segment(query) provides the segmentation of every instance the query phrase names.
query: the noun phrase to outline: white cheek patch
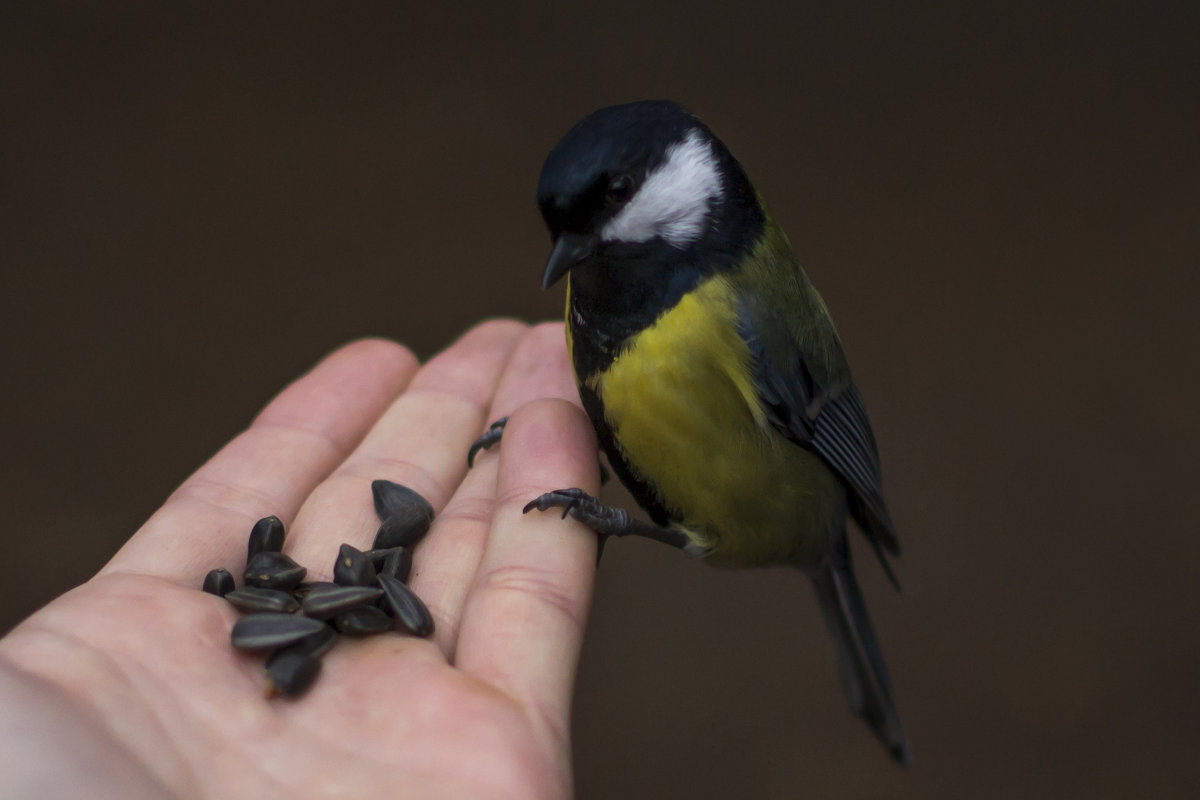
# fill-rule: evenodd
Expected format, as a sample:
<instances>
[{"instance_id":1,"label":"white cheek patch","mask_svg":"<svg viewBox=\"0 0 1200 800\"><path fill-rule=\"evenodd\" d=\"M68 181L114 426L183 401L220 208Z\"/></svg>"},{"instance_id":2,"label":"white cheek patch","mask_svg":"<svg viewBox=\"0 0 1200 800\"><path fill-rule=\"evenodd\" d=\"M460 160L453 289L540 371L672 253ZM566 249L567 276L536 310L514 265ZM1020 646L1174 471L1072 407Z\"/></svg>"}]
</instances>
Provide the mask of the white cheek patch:
<instances>
[{"instance_id":1,"label":"white cheek patch","mask_svg":"<svg viewBox=\"0 0 1200 800\"><path fill-rule=\"evenodd\" d=\"M643 242L659 236L676 248L682 248L702 235L711 203L723 194L723 185L712 148L698 130L692 130L685 139L669 148L664 162L648 176L636 194L616 216L605 225L601 232L601 239L612 241Z\"/></svg>"}]
</instances>

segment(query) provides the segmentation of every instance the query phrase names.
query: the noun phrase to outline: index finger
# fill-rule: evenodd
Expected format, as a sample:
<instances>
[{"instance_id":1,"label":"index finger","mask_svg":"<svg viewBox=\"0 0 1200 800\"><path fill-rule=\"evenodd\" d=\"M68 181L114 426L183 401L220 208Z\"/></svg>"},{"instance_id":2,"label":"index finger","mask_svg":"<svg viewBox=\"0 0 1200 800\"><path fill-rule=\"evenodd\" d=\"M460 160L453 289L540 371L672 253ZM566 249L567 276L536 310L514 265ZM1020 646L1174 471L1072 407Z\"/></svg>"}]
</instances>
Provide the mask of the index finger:
<instances>
[{"instance_id":1,"label":"index finger","mask_svg":"<svg viewBox=\"0 0 1200 800\"><path fill-rule=\"evenodd\" d=\"M569 717L570 699L594 583L597 537L582 524L555 514L521 513L526 503L545 492L573 485L594 493L600 484L595 436L582 410L565 400L538 400L521 407L510 419L504 433L496 493L496 509L484 554L465 605L455 660L457 667L508 692L526 707L539 712L530 718L554 742L565 742Z\"/></svg>"}]
</instances>

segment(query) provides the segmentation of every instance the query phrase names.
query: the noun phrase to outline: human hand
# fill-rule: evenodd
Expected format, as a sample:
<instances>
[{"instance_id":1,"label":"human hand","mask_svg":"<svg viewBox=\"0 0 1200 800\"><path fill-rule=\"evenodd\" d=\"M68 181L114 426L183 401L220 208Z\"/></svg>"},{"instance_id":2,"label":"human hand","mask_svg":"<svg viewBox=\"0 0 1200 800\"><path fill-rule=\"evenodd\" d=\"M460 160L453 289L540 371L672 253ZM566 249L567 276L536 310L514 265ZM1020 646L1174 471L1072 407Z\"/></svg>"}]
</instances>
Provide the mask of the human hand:
<instances>
[{"instance_id":1,"label":"human hand","mask_svg":"<svg viewBox=\"0 0 1200 800\"><path fill-rule=\"evenodd\" d=\"M94 578L35 613L0 642L0 793L7 797L104 796L122 797L557 798L571 795L569 711L574 676L593 584L596 537L571 519L520 512L527 500L564 484L598 490L596 444L572 383L561 324L482 323L424 366L395 343L363 340L338 350L276 397L251 425L187 480ZM257 519L274 513L288 525L286 552L309 569L309 580L328 579L340 543L368 548L376 528L369 483L380 477L414 488L437 508L432 530L416 551L411 585L433 614L437 630L429 641L392 634L357 640L344 637L326 657L318 682L300 699L265 699L262 658L232 650L228 635L237 614L228 603L199 589L204 573L221 565L240 576L248 531ZM511 414L502 447L466 472L467 448L491 420Z\"/></svg>"}]
</instances>

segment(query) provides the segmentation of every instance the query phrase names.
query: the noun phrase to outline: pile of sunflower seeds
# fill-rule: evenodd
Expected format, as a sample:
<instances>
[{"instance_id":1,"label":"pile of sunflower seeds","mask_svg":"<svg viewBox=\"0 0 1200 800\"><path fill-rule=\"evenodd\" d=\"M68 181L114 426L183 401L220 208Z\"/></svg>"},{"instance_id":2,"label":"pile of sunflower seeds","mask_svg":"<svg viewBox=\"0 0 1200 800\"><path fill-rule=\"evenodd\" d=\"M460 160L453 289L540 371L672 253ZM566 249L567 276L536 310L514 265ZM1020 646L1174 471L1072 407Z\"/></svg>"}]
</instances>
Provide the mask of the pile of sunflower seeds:
<instances>
[{"instance_id":1,"label":"pile of sunflower seeds","mask_svg":"<svg viewBox=\"0 0 1200 800\"><path fill-rule=\"evenodd\" d=\"M320 670L320 657L335 644L339 634L360 637L394 630L422 638L433 633L433 621L423 602L406 585L412 565L412 549L428 531L433 518L433 507L415 491L385 479L371 483L375 509L381 522L371 550L363 552L346 543L341 546L333 570L333 582L303 582L308 570L281 552L286 532L280 519L272 515L258 521L250 532L243 589L236 588L233 575L225 569L214 569L205 576L203 590L224 598L245 615L237 621L231 633L232 645L239 650L267 653L268 694L299 695L312 684Z\"/></svg>"}]
</instances>

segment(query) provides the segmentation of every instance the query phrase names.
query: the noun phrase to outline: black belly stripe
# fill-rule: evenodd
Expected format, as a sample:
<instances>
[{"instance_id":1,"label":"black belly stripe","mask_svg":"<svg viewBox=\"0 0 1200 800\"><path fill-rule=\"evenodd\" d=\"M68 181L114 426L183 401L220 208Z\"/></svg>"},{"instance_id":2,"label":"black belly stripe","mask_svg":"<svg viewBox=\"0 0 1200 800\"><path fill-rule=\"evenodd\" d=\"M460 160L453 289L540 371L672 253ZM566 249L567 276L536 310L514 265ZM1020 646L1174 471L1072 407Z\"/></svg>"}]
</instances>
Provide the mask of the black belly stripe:
<instances>
[{"instance_id":1,"label":"black belly stripe","mask_svg":"<svg viewBox=\"0 0 1200 800\"><path fill-rule=\"evenodd\" d=\"M578 388L585 411L592 421L600 447L604 451L613 470L621 482L656 525L665 526L671 522L671 515L661 503L652 486L637 475L617 446L611 428L605 420L602 402L597 394L588 387L581 384Z\"/></svg>"}]
</instances>

